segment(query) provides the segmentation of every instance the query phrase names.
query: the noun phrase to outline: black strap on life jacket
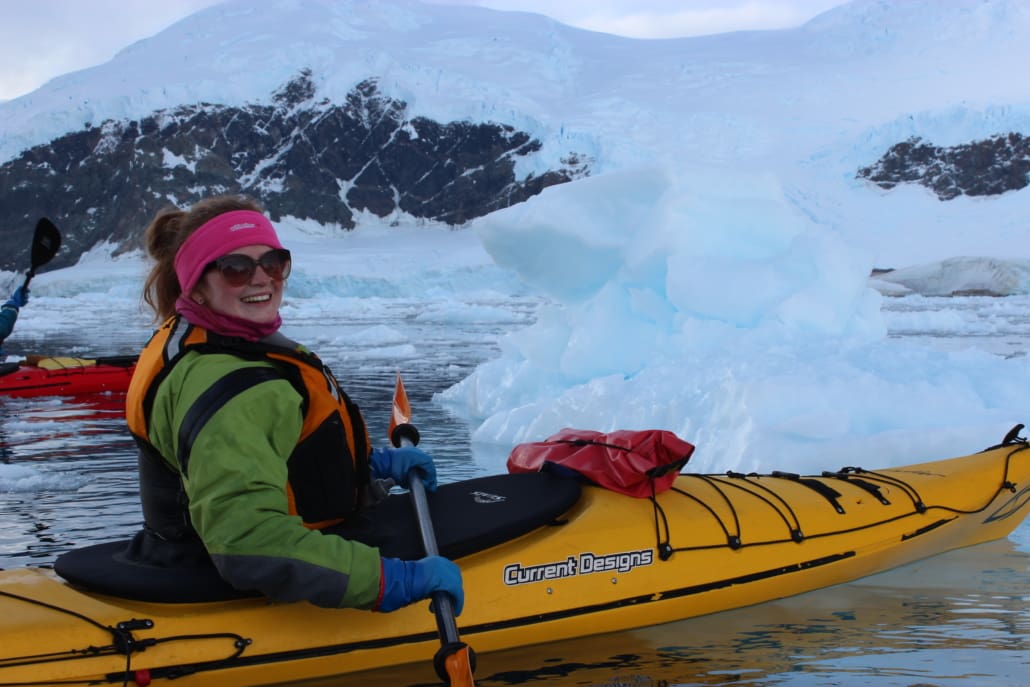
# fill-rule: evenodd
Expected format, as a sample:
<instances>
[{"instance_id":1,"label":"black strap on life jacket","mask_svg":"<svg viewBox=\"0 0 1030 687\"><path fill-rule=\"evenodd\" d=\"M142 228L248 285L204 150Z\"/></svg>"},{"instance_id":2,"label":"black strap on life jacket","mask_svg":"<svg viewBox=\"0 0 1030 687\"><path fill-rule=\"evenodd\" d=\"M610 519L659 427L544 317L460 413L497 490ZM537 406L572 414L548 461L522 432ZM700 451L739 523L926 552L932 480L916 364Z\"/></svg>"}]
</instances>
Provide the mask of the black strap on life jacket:
<instances>
[{"instance_id":1,"label":"black strap on life jacket","mask_svg":"<svg viewBox=\"0 0 1030 687\"><path fill-rule=\"evenodd\" d=\"M188 464L193 444L200 432L213 415L239 394L259 384L269 381L282 380L282 376L275 369L246 367L238 369L222 377L200 395L187 412L179 428L177 458L183 476L188 476Z\"/></svg>"}]
</instances>

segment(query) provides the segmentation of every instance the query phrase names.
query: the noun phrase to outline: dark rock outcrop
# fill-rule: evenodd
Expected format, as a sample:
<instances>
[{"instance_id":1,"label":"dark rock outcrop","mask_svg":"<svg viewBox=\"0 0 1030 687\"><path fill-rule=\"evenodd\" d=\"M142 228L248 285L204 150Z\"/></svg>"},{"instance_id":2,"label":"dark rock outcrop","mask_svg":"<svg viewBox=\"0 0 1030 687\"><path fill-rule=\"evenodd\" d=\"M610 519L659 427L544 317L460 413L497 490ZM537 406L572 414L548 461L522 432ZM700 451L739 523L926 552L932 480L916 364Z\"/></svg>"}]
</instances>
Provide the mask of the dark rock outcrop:
<instances>
[{"instance_id":1,"label":"dark rock outcrop","mask_svg":"<svg viewBox=\"0 0 1030 687\"><path fill-rule=\"evenodd\" d=\"M952 200L960 195L977 196L995 195L1025 188L1030 182L1030 139L1018 133L1009 133L970 143L949 147L933 146L916 137L894 145L874 164L860 169L856 177L868 180L885 189L890 189L901 183L917 183L929 188L942 200Z\"/></svg>"},{"instance_id":2,"label":"dark rock outcrop","mask_svg":"<svg viewBox=\"0 0 1030 687\"><path fill-rule=\"evenodd\" d=\"M65 245L51 266L73 265L81 253L103 241L116 245L118 252L139 248L143 229L156 211L172 203L182 207L209 195L242 192L259 198L275 220L288 215L353 229L355 212L367 211L385 219L398 212L455 225L522 201L549 187L589 174L588 160L569 152L559 168L518 180L515 174L516 161L540 152L541 142L503 123L438 122L422 117L408 118L406 103L382 95L374 78L358 84L341 104L318 99L310 71L305 70L271 97L271 103L238 108L202 103L158 111L138 121L105 121L30 149L0 167L0 221L5 243L0 269L26 270L32 230L39 215L49 216L62 230Z\"/></svg>"}]
</instances>

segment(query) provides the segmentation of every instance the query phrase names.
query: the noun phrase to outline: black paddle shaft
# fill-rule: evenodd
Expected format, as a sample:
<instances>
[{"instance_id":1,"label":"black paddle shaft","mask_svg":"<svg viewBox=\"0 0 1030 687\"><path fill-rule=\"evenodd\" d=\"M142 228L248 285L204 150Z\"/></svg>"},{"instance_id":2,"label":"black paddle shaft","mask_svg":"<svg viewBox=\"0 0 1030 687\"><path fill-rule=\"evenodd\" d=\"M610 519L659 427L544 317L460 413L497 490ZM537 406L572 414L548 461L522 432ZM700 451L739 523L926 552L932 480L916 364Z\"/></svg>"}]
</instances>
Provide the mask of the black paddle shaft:
<instances>
[{"instance_id":1,"label":"black paddle shaft","mask_svg":"<svg viewBox=\"0 0 1030 687\"><path fill-rule=\"evenodd\" d=\"M434 528L429 513L429 509L425 489L418 471L413 469L409 474L409 487L416 512L423 545L427 556L439 556ZM460 642L454 612L453 602L450 595L445 592L434 592L432 595L438 630L445 644Z\"/></svg>"},{"instance_id":2,"label":"black paddle shaft","mask_svg":"<svg viewBox=\"0 0 1030 687\"><path fill-rule=\"evenodd\" d=\"M455 618L453 601L449 594L440 591L432 593L432 599L438 631L441 638L441 647L434 660L434 666L439 677L445 681L450 682L444 665L447 657L467 647L465 643L461 641ZM412 469L408 475L410 493L415 511L423 547L427 556L439 556L439 551L424 485L417 469ZM392 430L390 438L394 446L417 445L420 439L416 426L403 422ZM469 647L470 659L474 661L474 655Z\"/></svg>"},{"instance_id":3,"label":"black paddle shaft","mask_svg":"<svg viewBox=\"0 0 1030 687\"><path fill-rule=\"evenodd\" d=\"M423 547L427 556L438 556L439 552L424 485L417 469L412 469L408 474L410 492L418 523ZM451 597L446 592L435 592L432 596L439 633L444 643L455 643L460 641ZM405 445L417 445L420 439L419 433L416 427L406 422L395 427L391 434L391 443L398 447Z\"/></svg>"}]
</instances>

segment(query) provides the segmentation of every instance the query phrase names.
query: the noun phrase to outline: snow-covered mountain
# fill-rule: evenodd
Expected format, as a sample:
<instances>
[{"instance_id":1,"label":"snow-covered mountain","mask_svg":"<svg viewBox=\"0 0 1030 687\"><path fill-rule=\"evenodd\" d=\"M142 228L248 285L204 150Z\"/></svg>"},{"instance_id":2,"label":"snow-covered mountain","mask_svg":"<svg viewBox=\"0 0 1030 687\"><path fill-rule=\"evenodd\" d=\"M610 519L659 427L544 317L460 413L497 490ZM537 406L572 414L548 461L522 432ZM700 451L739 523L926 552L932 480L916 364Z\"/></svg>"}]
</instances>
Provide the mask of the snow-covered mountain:
<instances>
[{"instance_id":1,"label":"snow-covered mountain","mask_svg":"<svg viewBox=\"0 0 1030 687\"><path fill-rule=\"evenodd\" d=\"M538 15L398 0L271 0L261 3L228 0L125 49L107 64L62 76L26 96L0 104L0 232L24 246L36 215L56 215L76 253L104 240L127 245L155 206L227 189L260 195L278 214L343 226L405 214L456 223L526 199L546 187L613 172L659 167L676 171L734 169L774 181L793 210L869 252L876 267L893 268L964 256L1022 260L1030 257L1030 197L1024 136L1030 135L1030 83L1023 72L1030 56L1030 4L1023 0L855 0L794 29L666 40L637 40L574 29ZM373 133L386 117L380 143L353 157L356 121ZM373 84L380 108L353 102L362 85ZM452 167L426 190L424 177L445 163ZM313 126L322 126L316 147L298 152L297 141L310 142ZM987 188L967 182L985 175L1005 181ZM234 134L230 125L242 112L253 116ZM0 268L22 264L25 256L16 252ZM315 160L308 172L290 160ZM302 93L289 92L301 77ZM441 137L427 146L427 132Z\"/></svg>"}]
</instances>

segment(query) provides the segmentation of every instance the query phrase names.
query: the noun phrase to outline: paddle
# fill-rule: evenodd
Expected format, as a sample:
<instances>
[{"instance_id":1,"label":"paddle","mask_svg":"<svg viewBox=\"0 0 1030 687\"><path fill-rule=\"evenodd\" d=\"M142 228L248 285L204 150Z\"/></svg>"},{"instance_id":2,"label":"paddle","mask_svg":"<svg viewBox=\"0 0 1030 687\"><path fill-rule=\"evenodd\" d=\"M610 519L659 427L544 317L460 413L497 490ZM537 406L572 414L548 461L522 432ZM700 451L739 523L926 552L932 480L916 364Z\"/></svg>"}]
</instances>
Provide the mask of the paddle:
<instances>
[{"instance_id":1,"label":"paddle","mask_svg":"<svg viewBox=\"0 0 1030 687\"><path fill-rule=\"evenodd\" d=\"M38 220L35 229L31 249L31 266L23 283L23 290L27 288L37 269L47 263L55 256L61 245L61 235L56 226L47 218L43 217Z\"/></svg>"},{"instance_id":2,"label":"paddle","mask_svg":"<svg viewBox=\"0 0 1030 687\"><path fill-rule=\"evenodd\" d=\"M441 680L454 687L474 687L473 673L475 664L475 652L460 639L454 614L452 598L444 592L434 592L432 599L441 645L434 658L434 667ZM394 394L391 418L388 430L389 439L396 448L406 443L417 445L419 441L419 432L409 421L411 414L410 406L401 377L398 373ZM425 490L420 476L415 469L408 474L410 490L426 555L435 556L439 554Z\"/></svg>"}]
</instances>

